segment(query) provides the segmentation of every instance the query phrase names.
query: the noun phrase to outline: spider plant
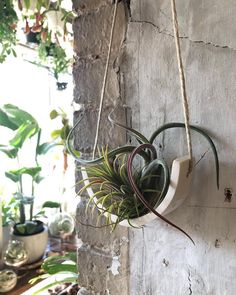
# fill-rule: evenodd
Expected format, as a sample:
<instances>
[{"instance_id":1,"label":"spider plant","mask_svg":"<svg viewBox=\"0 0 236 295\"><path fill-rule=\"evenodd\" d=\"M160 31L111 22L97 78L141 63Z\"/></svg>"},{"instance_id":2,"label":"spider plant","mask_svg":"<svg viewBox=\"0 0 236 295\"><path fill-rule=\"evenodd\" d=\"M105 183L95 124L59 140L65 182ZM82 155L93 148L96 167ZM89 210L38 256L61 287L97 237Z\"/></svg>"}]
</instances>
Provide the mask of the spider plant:
<instances>
[{"instance_id":1,"label":"spider plant","mask_svg":"<svg viewBox=\"0 0 236 295\"><path fill-rule=\"evenodd\" d=\"M89 203L94 203L93 208L97 207L103 215L107 217L109 223L115 228L118 223L126 219L132 226L131 219L141 216L149 212L153 212L157 216L186 235L192 240L190 236L180 228L159 214L155 209L165 197L170 183L170 174L168 166L163 160L157 159L157 154L155 146L153 144L156 138L163 132L168 129L175 128L185 128L184 123L172 123L166 124L157 129L148 139L136 130L127 127L109 118L111 122L119 127L124 128L134 136L138 142L137 146L126 145L112 150L108 152L108 149L104 149L98 158L91 160L86 160L82 159L80 153L74 149L72 141L73 133L81 120L81 118L70 131L67 140L67 146L68 150L82 167L85 167L88 174L87 184L83 186L79 193L80 194L88 188L92 188L94 192L94 196L90 198ZM214 156L216 172L216 180L217 188L219 188L219 162L216 148L212 140L204 130L196 126L190 126L191 130L196 131L207 140L212 150ZM116 223L111 223L111 213L117 216ZM141 162L136 160L137 156L141 157Z\"/></svg>"}]
</instances>

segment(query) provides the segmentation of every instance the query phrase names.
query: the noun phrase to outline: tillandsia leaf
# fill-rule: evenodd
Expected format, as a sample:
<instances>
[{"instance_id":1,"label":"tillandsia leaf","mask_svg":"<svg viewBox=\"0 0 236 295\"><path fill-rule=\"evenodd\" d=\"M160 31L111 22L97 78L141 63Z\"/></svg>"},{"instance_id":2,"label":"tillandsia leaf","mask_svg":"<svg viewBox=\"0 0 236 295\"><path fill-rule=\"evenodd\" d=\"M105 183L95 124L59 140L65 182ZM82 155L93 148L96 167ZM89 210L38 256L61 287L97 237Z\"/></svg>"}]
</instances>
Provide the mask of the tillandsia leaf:
<instances>
[{"instance_id":1,"label":"tillandsia leaf","mask_svg":"<svg viewBox=\"0 0 236 295\"><path fill-rule=\"evenodd\" d=\"M102 162L104 157L100 157L93 160L88 160L82 159L79 151L78 151L74 148L73 139L73 135L77 127L83 118L83 113L81 117L81 118L77 121L71 130L70 130L66 139L66 147L68 151L80 165L85 166L97 164ZM125 145L127 146L120 147L113 150L108 153L108 158L115 158L115 156L122 154L126 154L132 152L136 147L137 146ZM148 154L144 151L140 151L140 155L144 158L145 161L150 161L150 158Z\"/></svg>"},{"instance_id":2,"label":"tillandsia leaf","mask_svg":"<svg viewBox=\"0 0 236 295\"><path fill-rule=\"evenodd\" d=\"M138 153L140 149L145 149L149 148L149 149L153 150L154 146L150 144L144 144L139 146L129 155L128 162L128 168L127 166L128 172L128 177L131 185L136 194L140 200L149 211L153 213L158 217L170 225L177 229L183 233L194 243L193 239L182 229L164 217L160 214L152 207L150 205L140 191L136 185L136 184L133 178L132 171L132 165L134 158ZM167 180L164 189L163 187L163 192L165 192L167 187L166 184L167 184ZM164 166L164 171L166 174L166 170ZM161 161L160 164L161 165L162 165ZM167 177L166 175L165 178Z\"/></svg>"},{"instance_id":3,"label":"tillandsia leaf","mask_svg":"<svg viewBox=\"0 0 236 295\"><path fill-rule=\"evenodd\" d=\"M149 143L149 140L142 134L136 130L130 127L126 126L115 120L111 117L112 113L116 110L113 110L108 116L108 120L114 125L122 128L126 130L132 134L138 141L138 142L142 144L147 143Z\"/></svg>"},{"instance_id":4,"label":"tillandsia leaf","mask_svg":"<svg viewBox=\"0 0 236 295\"><path fill-rule=\"evenodd\" d=\"M127 160L128 158L126 154L116 156L115 158L109 158L109 153L107 149L103 149L101 153L103 159L102 163L86 167L86 170L88 174L88 180L91 179L90 185L85 184L84 188L91 188L95 193L91 196L87 205L87 209L91 202L94 204L92 211L96 208L107 218L107 224L112 224L112 229L114 230L118 223L124 220L130 220L133 218L139 217L148 212L148 210L134 193L129 181L127 171ZM153 164L147 169L148 165L146 164L146 169L137 168L133 174L133 177L138 185L141 189L147 189L144 193L150 204L155 205L163 195L163 190L169 185L165 181L165 179L169 180L168 167L160 161L156 159L156 151L153 145L152 147L150 155L157 163ZM144 172L149 172L154 175L158 173L163 173L163 169L166 169L166 173L163 174L168 177L164 178L158 175L157 180L153 186L148 189L144 185L142 188L140 178L148 176ZM111 216L113 215L117 216L115 222L111 222ZM148 182L148 178L146 178L146 182ZM163 182L159 182L161 178ZM145 178L143 182L145 183Z\"/></svg>"},{"instance_id":5,"label":"tillandsia leaf","mask_svg":"<svg viewBox=\"0 0 236 295\"><path fill-rule=\"evenodd\" d=\"M219 163L218 154L214 143L209 135L203 129L193 125L190 125L190 129L197 132L203 136L208 142L212 150L214 156L216 173L216 181L217 187L219 190ZM150 143L153 144L154 141L158 135L168 129L177 128L185 128L185 124L183 123L173 122L175 123L169 123L164 125L159 128L151 135L150 139Z\"/></svg>"}]
</instances>

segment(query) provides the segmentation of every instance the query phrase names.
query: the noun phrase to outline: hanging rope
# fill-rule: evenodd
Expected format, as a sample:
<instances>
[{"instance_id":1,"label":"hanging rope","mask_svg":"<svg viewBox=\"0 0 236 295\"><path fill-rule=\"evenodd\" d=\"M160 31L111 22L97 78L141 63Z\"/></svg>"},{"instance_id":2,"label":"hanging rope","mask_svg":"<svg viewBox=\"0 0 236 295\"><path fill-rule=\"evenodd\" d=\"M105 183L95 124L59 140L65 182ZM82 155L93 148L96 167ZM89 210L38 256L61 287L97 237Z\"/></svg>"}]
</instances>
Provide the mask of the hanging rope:
<instances>
[{"instance_id":1,"label":"hanging rope","mask_svg":"<svg viewBox=\"0 0 236 295\"><path fill-rule=\"evenodd\" d=\"M107 82L108 71L111 53L112 43L113 43L114 31L115 24L116 20L118 3L119 0L116 0L115 3L111 30L110 37L108 52L105 69L102 87L101 92L100 102L98 116L96 131L94 144L93 151L93 159L95 158L96 148L97 150L98 139L100 127L103 104Z\"/></svg>"},{"instance_id":2,"label":"hanging rope","mask_svg":"<svg viewBox=\"0 0 236 295\"><path fill-rule=\"evenodd\" d=\"M185 126L187 142L188 151L190 160L189 165L189 169L188 174L190 174L192 170L193 166L193 159L192 146L190 130L189 114L189 110L187 94L186 89L186 84L183 65L182 59L181 52L179 37L179 29L177 15L176 4L175 0L171 0L172 8L172 14L174 33L176 49L178 63L180 82L181 88L182 100L184 115Z\"/></svg>"}]
</instances>

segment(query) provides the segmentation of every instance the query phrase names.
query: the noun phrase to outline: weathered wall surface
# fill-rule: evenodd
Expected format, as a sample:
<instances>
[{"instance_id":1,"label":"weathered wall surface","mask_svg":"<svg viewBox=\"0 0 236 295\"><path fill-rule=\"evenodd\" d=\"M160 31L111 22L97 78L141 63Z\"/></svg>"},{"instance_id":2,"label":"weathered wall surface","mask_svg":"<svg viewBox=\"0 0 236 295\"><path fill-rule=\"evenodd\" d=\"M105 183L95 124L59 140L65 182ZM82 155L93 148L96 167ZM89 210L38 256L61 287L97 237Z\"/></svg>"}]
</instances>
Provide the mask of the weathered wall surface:
<instances>
[{"instance_id":1,"label":"weathered wall surface","mask_svg":"<svg viewBox=\"0 0 236 295\"><path fill-rule=\"evenodd\" d=\"M220 181L220 191L216 190L213 158L204 140L197 135L193 136L195 158L197 160L206 152L204 159L195 167L194 180L188 200L181 207L167 217L187 231L195 241L195 247L180 233L158 220L140 230L130 230L130 295L183 295L187 294L202 295L235 295L236 253L236 194L236 161L235 119L236 103L235 99L236 87L235 77L236 59L235 17L236 7L235 1L207 0L196 1L191 0L177 2L181 35L183 36L181 43L186 74L192 124L204 127L214 139L218 149L221 164ZM175 50L172 29L170 1L150 0L137 0L131 2L131 20L128 26L125 57L122 69L125 73L125 90L127 103L133 107L133 125L141 129L147 136L163 122L183 121ZM165 136L157 140L157 146L160 145L160 155L171 161L175 156L182 155L186 150L183 133L167 131Z\"/></svg>"},{"instance_id":2,"label":"weathered wall surface","mask_svg":"<svg viewBox=\"0 0 236 295\"><path fill-rule=\"evenodd\" d=\"M236 87L235 77L236 59L236 6L235 1L209 0L176 0L179 17L180 30L182 38L181 43L189 97L191 123L205 128L213 138L217 146L221 163L220 178L220 191L216 189L213 157L205 141L199 135L193 134L194 155L197 162L205 153L205 156L194 169L194 179L189 197L183 205L167 217L188 232L196 242L195 246L183 235L161 221L157 220L140 230L134 229L129 230L129 237L126 229L119 228L117 232L111 236L107 229L99 230L79 225L79 236L85 245L79 250L78 260L80 269L80 281L82 285L91 289L98 294L125 295L235 295L236 285L236 194L236 158L235 119L236 103L235 99ZM113 108L115 100L121 94L124 101L132 107L132 122L134 127L138 128L147 136L164 122L183 121L176 57L172 28L170 1L158 0L132 0L130 9L131 17L126 28L127 16L127 9L122 1L119 6L118 21L112 60L116 60L109 74L109 82L100 142L121 143L125 138L119 135L114 139L114 132L107 123L106 114ZM77 144L83 151L89 153L93 144L97 108L108 43L111 6L111 0L74 0L74 5L80 15L75 23L75 49L78 57L74 67L75 89L75 101L84 105L87 110L85 119L82 124ZM184 132L168 131L156 141L160 156L171 162L175 157L186 153ZM110 270L114 262L116 266L117 257L121 265L118 269L119 275L114 276ZM78 217L83 219L83 211L84 207L83 202L78 211ZM123 113L118 113L119 120L124 120ZM88 218L87 222L94 222Z\"/></svg>"},{"instance_id":3,"label":"weathered wall surface","mask_svg":"<svg viewBox=\"0 0 236 295\"><path fill-rule=\"evenodd\" d=\"M91 156L95 135L97 116L101 90L108 48L108 43L112 17L111 13L113 6L111 1L105 0L74 0L74 7L78 14L78 17L74 23L76 60L74 66L74 80L75 84L74 97L75 102L83 106L85 110L85 116L80 125L78 131L75 141L78 149L82 151L84 156ZM96 217L96 212L93 216L85 213L86 201L82 201L79 205L77 212L77 227L78 235L83 244L78 250L78 264L80 276L79 282L89 292L83 291L82 294L97 294L101 295L110 294L120 294L120 289L123 294L128 294L129 281L128 274L128 230L124 228L119 228L111 234L111 229L107 227L97 228ZM110 146L119 145L125 141L125 134L119 131L114 132L114 128L110 125L107 119L108 113L113 109L115 104L120 100L121 92L121 86L119 68L119 53L125 37L127 22L127 8L122 2L118 9L116 29L109 72L109 79L107 87L106 96L103 107L104 109L100 131L99 141L99 145L108 145ZM121 122L125 120L125 116L124 112L118 110L115 117ZM79 117L80 113L75 113L75 120ZM102 226L106 223L102 222L97 226ZM79 181L80 176L78 172L77 177ZM81 222L87 224L82 226Z\"/></svg>"}]
</instances>

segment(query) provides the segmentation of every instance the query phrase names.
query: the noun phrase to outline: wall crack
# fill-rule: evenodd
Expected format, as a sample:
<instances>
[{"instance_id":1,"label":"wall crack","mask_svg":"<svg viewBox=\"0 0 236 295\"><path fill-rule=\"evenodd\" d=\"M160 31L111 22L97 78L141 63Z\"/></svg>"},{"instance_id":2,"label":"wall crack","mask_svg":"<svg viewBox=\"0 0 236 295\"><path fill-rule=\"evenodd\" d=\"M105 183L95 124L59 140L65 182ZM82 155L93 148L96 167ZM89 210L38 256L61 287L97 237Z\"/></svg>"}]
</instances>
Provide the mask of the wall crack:
<instances>
[{"instance_id":1,"label":"wall crack","mask_svg":"<svg viewBox=\"0 0 236 295\"><path fill-rule=\"evenodd\" d=\"M189 295L190 295L194 294L192 292L192 287L191 274L190 270L188 270L188 280L189 288L188 286L189 291Z\"/></svg>"},{"instance_id":2,"label":"wall crack","mask_svg":"<svg viewBox=\"0 0 236 295\"><path fill-rule=\"evenodd\" d=\"M185 35L186 36L180 36L180 39L185 39L191 43L200 44L207 46L209 46L221 49L227 49L232 51L236 51L236 48L232 47L231 47L228 45L221 45L210 41L198 40L191 39L190 37ZM160 34L166 35L171 37L174 38L174 35L169 32L165 29L161 29L159 26L154 23L150 21L144 20L136 20L132 19L131 18L130 23L145 24L153 26L158 32Z\"/></svg>"}]
</instances>

